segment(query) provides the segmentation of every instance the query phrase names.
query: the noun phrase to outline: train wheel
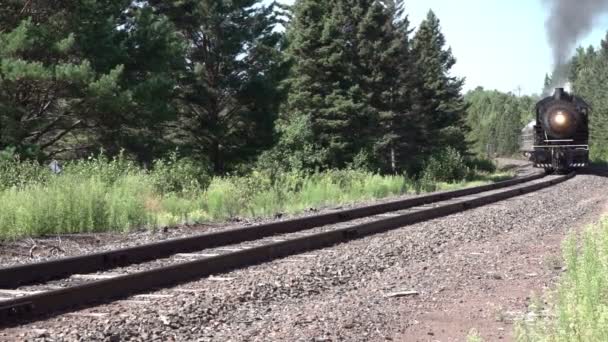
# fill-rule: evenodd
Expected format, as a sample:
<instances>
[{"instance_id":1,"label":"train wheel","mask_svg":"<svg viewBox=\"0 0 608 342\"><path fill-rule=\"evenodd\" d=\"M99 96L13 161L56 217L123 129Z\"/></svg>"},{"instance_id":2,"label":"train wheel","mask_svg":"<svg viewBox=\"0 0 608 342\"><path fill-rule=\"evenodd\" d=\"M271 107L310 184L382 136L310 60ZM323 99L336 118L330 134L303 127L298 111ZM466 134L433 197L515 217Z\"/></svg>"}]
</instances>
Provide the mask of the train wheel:
<instances>
[{"instance_id":1,"label":"train wheel","mask_svg":"<svg viewBox=\"0 0 608 342\"><path fill-rule=\"evenodd\" d=\"M555 169L551 167L548 167L544 168L545 173L548 175L553 174L555 171Z\"/></svg>"}]
</instances>

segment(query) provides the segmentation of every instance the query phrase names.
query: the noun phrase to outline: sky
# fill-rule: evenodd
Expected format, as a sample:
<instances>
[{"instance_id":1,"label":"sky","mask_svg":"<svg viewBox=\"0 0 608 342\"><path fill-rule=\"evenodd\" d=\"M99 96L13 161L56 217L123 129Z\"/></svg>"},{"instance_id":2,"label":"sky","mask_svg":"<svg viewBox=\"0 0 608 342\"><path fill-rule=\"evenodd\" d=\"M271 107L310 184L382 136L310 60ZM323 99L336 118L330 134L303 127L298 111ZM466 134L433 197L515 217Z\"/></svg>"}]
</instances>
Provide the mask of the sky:
<instances>
[{"instance_id":1,"label":"sky","mask_svg":"<svg viewBox=\"0 0 608 342\"><path fill-rule=\"evenodd\" d=\"M524 95L541 92L545 75L552 70L552 54L548 42L544 24L550 10L544 6L545 1L541 0L412 0L406 2L406 11L412 26L416 28L431 8L441 21L442 31L457 60L451 74L465 78L465 92L480 86L486 89L492 89ZM608 29L608 19L603 18L594 31L590 33L579 43L584 46L598 45ZM290 5L295 0L277 0Z\"/></svg>"}]
</instances>

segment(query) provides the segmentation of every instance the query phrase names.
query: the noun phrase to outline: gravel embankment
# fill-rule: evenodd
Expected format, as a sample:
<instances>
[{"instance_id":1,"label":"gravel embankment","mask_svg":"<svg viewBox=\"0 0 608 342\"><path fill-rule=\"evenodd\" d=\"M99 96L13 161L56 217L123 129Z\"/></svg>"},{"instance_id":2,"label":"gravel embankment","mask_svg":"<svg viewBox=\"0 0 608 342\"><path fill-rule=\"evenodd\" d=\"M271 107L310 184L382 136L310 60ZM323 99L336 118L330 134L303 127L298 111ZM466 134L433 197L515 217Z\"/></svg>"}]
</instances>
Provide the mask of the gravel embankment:
<instances>
[{"instance_id":1,"label":"gravel embankment","mask_svg":"<svg viewBox=\"0 0 608 342\"><path fill-rule=\"evenodd\" d=\"M496 338L509 338L511 315L525 310L531 291L541 292L560 272L545 255L545 251L555 252L565 232L595 218L605 207L608 178L581 174L570 181L542 191L462 213L418 224L333 247L240 270L157 292L151 297L142 296L2 331L0 339L53 341L90 340L120 341L124 340L161 341L334 341L434 340L443 335L463 339L467 331L483 319L506 324L486 334ZM391 297L392 292L414 291L418 294ZM517 284L512 293L508 293L512 284Z\"/></svg>"}]
</instances>

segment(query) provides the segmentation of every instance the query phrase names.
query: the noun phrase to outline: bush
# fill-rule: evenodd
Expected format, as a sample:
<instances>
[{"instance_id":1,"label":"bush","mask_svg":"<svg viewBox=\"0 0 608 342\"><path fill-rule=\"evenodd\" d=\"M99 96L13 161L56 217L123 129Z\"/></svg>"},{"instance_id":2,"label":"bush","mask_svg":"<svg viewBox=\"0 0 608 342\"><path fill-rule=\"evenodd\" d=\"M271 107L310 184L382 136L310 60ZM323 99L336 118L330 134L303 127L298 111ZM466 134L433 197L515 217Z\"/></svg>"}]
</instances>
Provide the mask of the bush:
<instances>
[{"instance_id":1,"label":"bush","mask_svg":"<svg viewBox=\"0 0 608 342\"><path fill-rule=\"evenodd\" d=\"M21 161L18 156L5 152L0 154L0 191L13 187L21 188L29 184L45 183L52 175L49 169L34 161Z\"/></svg>"},{"instance_id":2,"label":"bush","mask_svg":"<svg viewBox=\"0 0 608 342\"><path fill-rule=\"evenodd\" d=\"M406 176L386 176L354 169L308 173L301 171L284 172L279 170L255 171L246 176L210 177L207 168L189 159L178 159L175 153L168 160L156 161L152 171L146 171L121 154L111 159L102 154L84 160L66 163L61 174L53 174L49 169L34 162L21 162L13 157L0 160L0 177L6 185L0 189L0 239L52 234L106 231L126 231L134 228L163 226L239 217L267 217L279 213L298 213L309 209L405 194L415 189L419 192L436 190L437 184L436 177L451 177L458 172L452 166L458 158L448 153L430 161L427 172L416 182ZM465 187L466 183L459 183L454 187Z\"/></svg>"},{"instance_id":3,"label":"bush","mask_svg":"<svg viewBox=\"0 0 608 342\"><path fill-rule=\"evenodd\" d=\"M189 158L184 158L178 159L177 153L172 153L167 160L160 159L155 161L151 172L151 176L156 189L159 193L195 193L203 190L210 184L210 171L208 167L195 162Z\"/></svg>"},{"instance_id":4,"label":"bush","mask_svg":"<svg viewBox=\"0 0 608 342\"><path fill-rule=\"evenodd\" d=\"M443 182L451 182L464 180L470 171L466 164L463 156L455 149L448 147L448 148L430 157L426 163L424 169L420 178L422 183L433 183L438 181Z\"/></svg>"},{"instance_id":5,"label":"bush","mask_svg":"<svg viewBox=\"0 0 608 342\"><path fill-rule=\"evenodd\" d=\"M493 173L496 171L497 167L495 163L491 160L489 159L478 157L473 157L475 158L470 158L466 160L466 165L471 169L477 171L489 173Z\"/></svg>"}]
</instances>

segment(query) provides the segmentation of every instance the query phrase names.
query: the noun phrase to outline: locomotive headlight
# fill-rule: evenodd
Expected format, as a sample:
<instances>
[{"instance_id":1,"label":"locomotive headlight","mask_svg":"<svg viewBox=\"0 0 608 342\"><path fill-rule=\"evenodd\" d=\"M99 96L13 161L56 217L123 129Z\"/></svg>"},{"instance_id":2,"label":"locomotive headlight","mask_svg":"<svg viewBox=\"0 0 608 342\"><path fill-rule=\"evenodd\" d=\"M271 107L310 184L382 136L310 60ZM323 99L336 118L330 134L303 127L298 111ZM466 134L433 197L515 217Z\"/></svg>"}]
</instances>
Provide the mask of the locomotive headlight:
<instances>
[{"instance_id":1,"label":"locomotive headlight","mask_svg":"<svg viewBox=\"0 0 608 342\"><path fill-rule=\"evenodd\" d=\"M567 120L567 116L562 112L561 111L557 113L554 118L554 122L558 125L562 126L562 125L566 124Z\"/></svg>"}]
</instances>

